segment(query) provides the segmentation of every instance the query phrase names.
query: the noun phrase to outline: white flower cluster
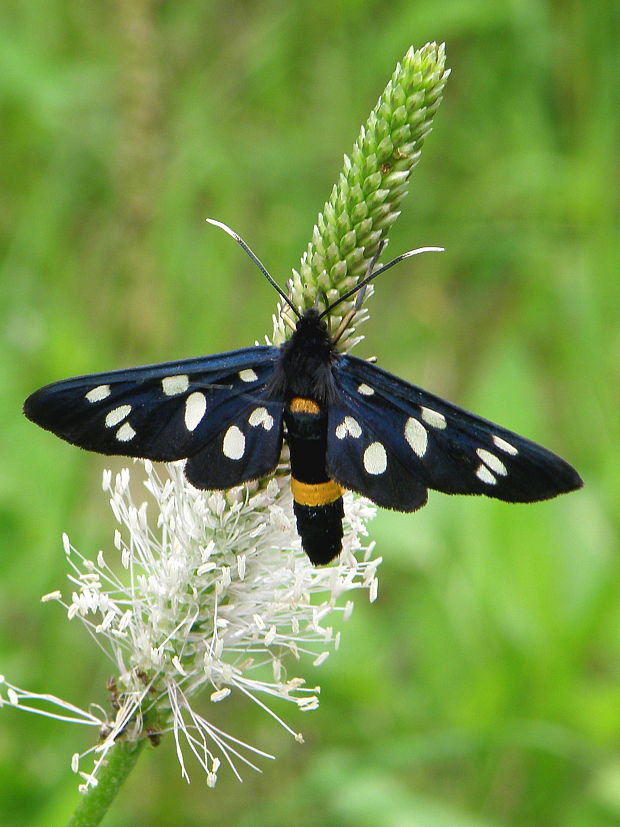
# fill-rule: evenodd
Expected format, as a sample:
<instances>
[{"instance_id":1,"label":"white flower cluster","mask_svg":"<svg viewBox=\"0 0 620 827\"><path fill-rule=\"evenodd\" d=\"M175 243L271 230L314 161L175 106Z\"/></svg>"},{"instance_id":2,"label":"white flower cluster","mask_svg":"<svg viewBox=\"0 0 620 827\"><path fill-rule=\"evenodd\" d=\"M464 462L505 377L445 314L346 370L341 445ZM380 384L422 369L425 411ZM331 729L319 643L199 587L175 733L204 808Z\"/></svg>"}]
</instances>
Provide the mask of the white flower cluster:
<instances>
[{"instance_id":1,"label":"white flower cluster","mask_svg":"<svg viewBox=\"0 0 620 827\"><path fill-rule=\"evenodd\" d=\"M173 731L183 775L188 778L183 756L184 744L195 754L213 786L222 759L239 775L236 761L254 767L249 755L272 757L218 728L196 710L196 696L207 694L211 702L222 702L232 693L241 693L269 713L298 740L303 739L266 705L270 696L286 699L303 711L318 707L318 687L306 688L304 679L290 675L290 664L306 656L318 667L339 644L340 633L331 626L333 611L346 621L354 605L343 596L352 589L367 589L371 600L376 597L378 559L371 559L373 543L363 548L364 523L374 515L374 507L362 498L345 497L345 534L340 561L330 567L314 568L300 548L293 517L288 476L275 477L265 485L254 484L222 492L200 492L185 480L182 462L156 468L148 461L138 463L145 471L150 501L134 502L134 484L128 468L114 476L105 471L103 484L119 527L114 536L114 558L100 551L94 560L83 556L63 537L74 592L69 602L57 591L43 598L64 604L69 618L78 618L113 661L118 677L109 685L116 714L111 721L102 710L83 711L56 698L29 693L5 683L10 704L46 715L39 702L53 703L63 711L53 716L99 727L102 741L87 752L95 751L95 769L83 773L83 791L96 784L98 769L118 738L136 738ZM74 756L72 767L78 772L83 754Z\"/></svg>"}]
</instances>

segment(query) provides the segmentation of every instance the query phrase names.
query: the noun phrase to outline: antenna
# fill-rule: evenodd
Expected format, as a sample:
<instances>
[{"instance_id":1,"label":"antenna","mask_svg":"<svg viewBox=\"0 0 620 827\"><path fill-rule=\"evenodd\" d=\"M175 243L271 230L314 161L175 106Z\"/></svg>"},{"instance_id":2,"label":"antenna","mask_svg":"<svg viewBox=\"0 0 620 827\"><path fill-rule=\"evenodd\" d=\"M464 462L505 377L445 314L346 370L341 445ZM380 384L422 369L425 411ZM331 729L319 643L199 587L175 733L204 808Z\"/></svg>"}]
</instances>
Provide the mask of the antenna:
<instances>
[{"instance_id":1,"label":"antenna","mask_svg":"<svg viewBox=\"0 0 620 827\"><path fill-rule=\"evenodd\" d=\"M359 291L364 289L368 283L397 264L406 259L421 253L430 252L441 252L445 249L441 247L427 246L411 250L400 255L378 269L368 275L360 282L333 303L322 312L319 318L322 318L329 313L338 305ZM373 258L369 267L373 267L382 250L382 246L379 251ZM357 301L355 310L360 310Z\"/></svg>"},{"instance_id":2,"label":"antenna","mask_svg":"<svg viewBox=\"0 0 620 827\"><path fill-rule=\"evenodd\" d=\"M237 242L248 256L257 266L268 281L300 320L301 315L290 299L282 289L271 276L265 267L248 245L240 236L224 223L207 217L206 222L223 230Z\"/></svg>"}]
</instances>

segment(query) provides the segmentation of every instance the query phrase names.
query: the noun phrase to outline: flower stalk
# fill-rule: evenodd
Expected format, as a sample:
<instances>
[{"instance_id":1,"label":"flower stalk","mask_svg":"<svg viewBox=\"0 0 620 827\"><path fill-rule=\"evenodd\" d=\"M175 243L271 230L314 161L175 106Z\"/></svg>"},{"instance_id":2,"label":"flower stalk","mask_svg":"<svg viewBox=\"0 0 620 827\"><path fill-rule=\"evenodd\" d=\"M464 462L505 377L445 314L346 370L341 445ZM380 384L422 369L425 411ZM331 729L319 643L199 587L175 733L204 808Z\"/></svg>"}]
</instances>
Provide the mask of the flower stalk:
<instances>
[{"instance_id":1,"label":"flower stalk","mask_svg":"<svg viewBox=\"0 0 620 827\"><path fill-rule=\"evenodd\" d=\"M84 795L67 823L67 827L90 827L100 823L108 811L111 804L137 761L145 743L144 738L136 741L119 743L109 754L99 774L97 785L89 788L88 794Z\"/></svg>"},{"instance_id":2,"label":"flower stalk","mask_svg":"<svg viewBox=\"0 0 620 827\"><path fill-rule=\"evenodd\" d=\"M289 284L289 294L295 305L305 309L313 305L319 292L331 304L357 283L365 274L381 243L387 241L390 228L400 214L400 205L408 191L410 176L419 159L425 138L430 133L434 116L440 104L449 72L445 67L445 48L443 44L430 43L416 51L412 46L395 69L390 80L359 134L350 156L345 155L343 170L313 229L312 239L302 257L299 269L294 269ZM332 320L333 329L354 306L354 298L339 305ZM274 343L280 344L289 333L280 316L274 319ZM341 347L346 349L355 345L355 329L351 327L340 338ZM358 325L366 316L363 309L355 318ZM366 295L373 293L370 286Z\"/></svg>"}]
</instances>

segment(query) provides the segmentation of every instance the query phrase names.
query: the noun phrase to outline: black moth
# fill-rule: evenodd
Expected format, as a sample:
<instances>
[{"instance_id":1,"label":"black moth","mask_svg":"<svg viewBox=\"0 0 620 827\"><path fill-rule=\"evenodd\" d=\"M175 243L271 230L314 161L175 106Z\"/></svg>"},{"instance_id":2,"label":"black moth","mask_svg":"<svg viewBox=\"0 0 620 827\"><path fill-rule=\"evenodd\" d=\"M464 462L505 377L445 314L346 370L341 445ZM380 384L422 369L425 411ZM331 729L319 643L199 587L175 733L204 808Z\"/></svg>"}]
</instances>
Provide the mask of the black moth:
<instances>
[{"instance_id":1,"label":"black moth","mask_svg":"<svg viewBox=\"0 0 620 827\"><path fill-rule=\"evenodd\" d=\"M95 452L170 461L186 458L185 475L199 489L223 490L271 474L279 460L284 437L290 449L291 481L297 525L304 550L315 565L328 563L342 551L343 488L358 492L380 506L410 513L426 504L428 488L451 494L482 494L511 502L529 502L547 499L581 487L582 479L566 461L539 445L456 406L385 371L370 362L337 351L336 342L361 303L366 283L399 261L422 250L410 251L375 271L376 256L365 279L321 313L314 307L300 314L240 237L220 222L211 222L225 229L255 261L298 318L291 338L282 346L255 346L221 354L67 379L40 388L27 399L24 408L27 418L71 443ZM355 308L344 319L335 335L330 334L324 319L335 306L359 290Z\"/></svg>"}]
</instances>

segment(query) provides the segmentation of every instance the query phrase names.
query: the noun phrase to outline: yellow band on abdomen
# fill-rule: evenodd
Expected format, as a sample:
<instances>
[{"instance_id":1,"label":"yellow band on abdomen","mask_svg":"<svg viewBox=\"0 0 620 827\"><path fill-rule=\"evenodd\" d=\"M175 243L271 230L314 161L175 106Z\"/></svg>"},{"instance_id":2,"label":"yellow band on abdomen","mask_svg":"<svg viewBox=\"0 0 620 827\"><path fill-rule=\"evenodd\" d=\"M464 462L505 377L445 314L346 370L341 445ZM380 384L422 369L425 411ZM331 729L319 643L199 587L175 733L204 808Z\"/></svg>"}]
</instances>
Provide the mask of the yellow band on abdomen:
<instances>
[{"instance_id":1,"label":"yellow band on abdomen","mask_svg":"<svg viewBox=\"0 0 620 827\"><path fill-rule=\"evenodd\" d=\"M291 487L294 499L299 505L314 506L326 505L339 499L343 495L343 490L340 485L331 480L321 483L310 484L301 482L291 477Z\"/></svg>"}]
</instances>

